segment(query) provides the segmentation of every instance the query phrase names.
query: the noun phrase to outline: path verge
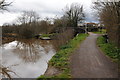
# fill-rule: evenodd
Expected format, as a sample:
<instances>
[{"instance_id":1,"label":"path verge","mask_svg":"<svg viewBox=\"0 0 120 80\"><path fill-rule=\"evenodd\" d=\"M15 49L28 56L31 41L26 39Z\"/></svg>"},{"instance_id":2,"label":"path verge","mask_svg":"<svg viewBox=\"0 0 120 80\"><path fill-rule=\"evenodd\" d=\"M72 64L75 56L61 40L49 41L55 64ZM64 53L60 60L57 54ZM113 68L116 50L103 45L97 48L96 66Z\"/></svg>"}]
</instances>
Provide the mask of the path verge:
<instances>
[{"instance_id":1,"label":"path verge","mask_svg":"<svg viewBox=\"0 0 120 80\"><path fill-rule=\"evenodd\" d=\"M43 78L71 78L71 72L69 64L70 66L70 56L72 52L76 49L79 44L80 46L80 43L89 35L87 34L78 34L77 36L68 42L69 43L63 46L61 46L61 50L57 52L49 62L49 67L45 74L45 75L40 76L38 79ZM53 68L52 69L52 70L49 69ZM50 71L52 72L49 72Z\"/></svg>"}]
</instances>

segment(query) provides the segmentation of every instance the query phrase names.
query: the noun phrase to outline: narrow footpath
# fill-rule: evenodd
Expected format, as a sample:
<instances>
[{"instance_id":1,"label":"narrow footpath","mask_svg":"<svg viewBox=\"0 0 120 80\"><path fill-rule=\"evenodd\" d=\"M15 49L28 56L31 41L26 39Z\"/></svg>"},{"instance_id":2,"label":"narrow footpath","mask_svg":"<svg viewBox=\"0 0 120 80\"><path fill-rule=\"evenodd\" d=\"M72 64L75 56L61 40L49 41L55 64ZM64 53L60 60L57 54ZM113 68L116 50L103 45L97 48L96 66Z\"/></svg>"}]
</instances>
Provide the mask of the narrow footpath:
<instances>
[{"instance_id":1,"label":"narrow footpath","mask_svg":"<svg viewBox=\"0 0 120 80\"><path fill-rule=\"evenodd\" d=\"M89 33L90 35L83 41L79 47L73 54L71 57L71 66L70 64L72 72L71 73L73 78L118 78L118 67L117 63L112 62L112 60L103 53L99 48L96 43L97 37L99 36L98 34L90 33Z\"/></svg>"}]
</instances>

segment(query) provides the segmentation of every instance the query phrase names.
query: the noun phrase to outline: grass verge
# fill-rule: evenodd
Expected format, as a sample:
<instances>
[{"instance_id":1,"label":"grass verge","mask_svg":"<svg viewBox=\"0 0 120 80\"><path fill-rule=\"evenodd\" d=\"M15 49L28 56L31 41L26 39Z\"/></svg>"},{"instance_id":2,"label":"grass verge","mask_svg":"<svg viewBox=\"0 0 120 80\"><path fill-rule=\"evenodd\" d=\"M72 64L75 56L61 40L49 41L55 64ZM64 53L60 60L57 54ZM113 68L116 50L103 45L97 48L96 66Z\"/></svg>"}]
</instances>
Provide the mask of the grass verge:
<instances>
[{"instance_id":1,"label":"grass verge","mask_svg":"<svg viewBox=\"0 0 120 80\"><path fill-rule=\"evenodd\" d=\"M69 58L71 54L77 47L88 35L89 34L80 34L78 35L73 39L68 42L68 44L61 46L60 49L53 57L49 62L49 66L52 66L60 70L61 73L59 75L51 76L48 77L43 75L38 78L38 80L41 78L71 78L70 69L69 65L70 61L69 63Z\"/></svg>"},{"instance_id":2,"label":"grass verge","mask_svg":"<svg viewBox=\"0 0 120 80\"><path fill-rule=\"evenodd\" d=\"M105 34L107 32L105 31L107 30L103 29L96 32L94 32L92 33L99 34Z\"/></svg>"},{"instance_id":3,"label":"grass verge","mask_svg":"<svg viewBox=\"0 0 120 80\"><path fill-rule=\"evenodd\" d=\"M113 59L113 61L118 62L120 57L120 49L116 47L116 46L111 43L107 43L105 42L105 38L101 36L99 37L98 38L97 43L100 48L101 48L104 53L105 51L105 54L109 56L109 57Z\"/></svg>"}]
</instances>

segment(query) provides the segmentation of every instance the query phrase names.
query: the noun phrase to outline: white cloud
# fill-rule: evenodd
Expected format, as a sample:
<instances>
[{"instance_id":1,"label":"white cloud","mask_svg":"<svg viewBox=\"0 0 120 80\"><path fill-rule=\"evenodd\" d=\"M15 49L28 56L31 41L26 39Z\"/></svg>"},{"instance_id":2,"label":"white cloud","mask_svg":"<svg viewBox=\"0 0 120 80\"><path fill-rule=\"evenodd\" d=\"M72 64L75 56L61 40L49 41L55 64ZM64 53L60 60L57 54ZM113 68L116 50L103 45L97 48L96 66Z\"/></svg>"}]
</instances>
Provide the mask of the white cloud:
<instances>
[{"instance_id":1,"label":"white cloud","mask_svg":"<svg viewBox=\"0 0 120 80\"><path fill-rule=\"evenodd\" d=\"M7 12L3 14L0 14L0 25L4 24L5 23L9 23L15 20L17 16L21 15L18 13L9 13Z\"/></svg>"}]
</instances>

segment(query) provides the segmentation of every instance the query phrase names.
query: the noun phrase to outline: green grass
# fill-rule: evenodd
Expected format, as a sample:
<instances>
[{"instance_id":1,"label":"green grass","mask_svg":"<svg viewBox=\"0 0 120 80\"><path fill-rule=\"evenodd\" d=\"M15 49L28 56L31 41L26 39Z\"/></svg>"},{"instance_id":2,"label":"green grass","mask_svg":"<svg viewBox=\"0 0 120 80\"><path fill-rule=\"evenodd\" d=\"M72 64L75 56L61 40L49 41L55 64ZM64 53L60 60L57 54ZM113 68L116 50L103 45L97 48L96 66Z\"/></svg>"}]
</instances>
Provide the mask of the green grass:
<instances>
[{"instance_id":1,"label":"green grass","mask_svg":"<svg viewBox=\"0 0 120 80\"><path fill-rule=\"evenodd\" d=\"M51 36L57 35L54 33L52 34L43 34L40 36L38 37L41 39L45 37L50 38L51 38Z\"/></svg>"},{"instance_id":2,"label":"green grass","mask_svg":"<svg viewBox=\"0 0 120 80\"><path fill-rule=\"evenodd\" d=\"M52 66L53 66L61 71L61 73L60 74L55 76L51 76L47 77L43 75L38 78L38 79L43 78L71 78L70 70L69 63L69 58L71 54L77 47L88 35L89 34L80 34L78 35L73 39L68 42L68 44L61 46L60 49L53 57L49 62L49 65Z\"/></svg>"},{"instance_id":3,"label":"green grass","mask_svg":"<svg viewBox=\"0 0 120 80\"><path fill-rule=\"evenodd\" d=\"M53 34L42 34L40 37L40 38L45 37L49 37L55 35Z\"/></svg>"},{"instance_id":4,"label":"green grass","mask_svg":"<svg viewBox=\"0 0 120 80\"><path fill-rule=\"evenodd\" d=\"M109 57L113 59L113 61L117 61L115 62L119 61L120 53L120 49L116 47L116 46L111 43L105 43L105 38L101 36L99 37L98 38L97 43L104 53L109 56Z\"/></svg>"},{"instance_id":5,"label":"green grass","mask_svg":"<svg viewBox=\"0 0 120 80\"><path fill-rule=\"evenodd\" d=\"M96 32L92 32L94 33L99 34L105 34L106 33L106 29L102 29L100 32L100 30Z\"/></svg>"}]
</instances>

